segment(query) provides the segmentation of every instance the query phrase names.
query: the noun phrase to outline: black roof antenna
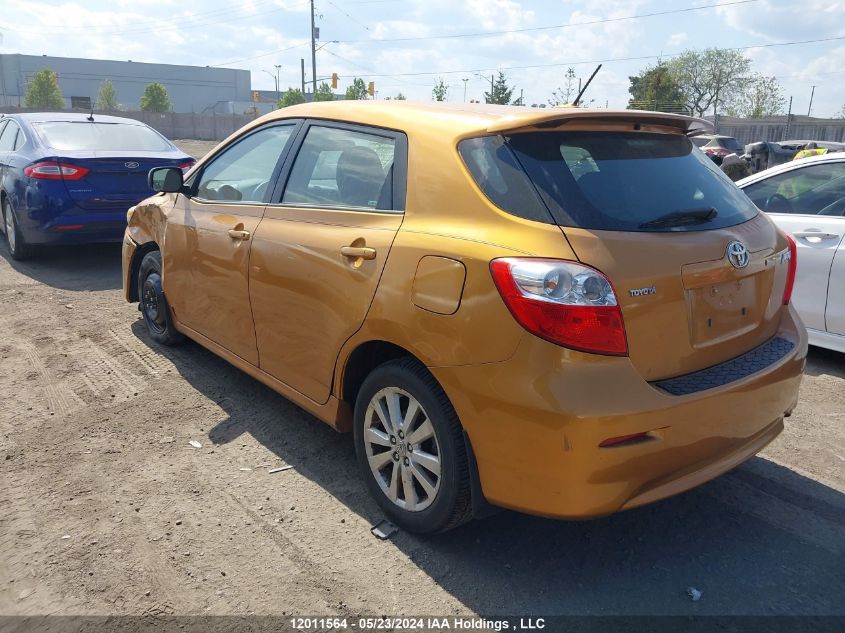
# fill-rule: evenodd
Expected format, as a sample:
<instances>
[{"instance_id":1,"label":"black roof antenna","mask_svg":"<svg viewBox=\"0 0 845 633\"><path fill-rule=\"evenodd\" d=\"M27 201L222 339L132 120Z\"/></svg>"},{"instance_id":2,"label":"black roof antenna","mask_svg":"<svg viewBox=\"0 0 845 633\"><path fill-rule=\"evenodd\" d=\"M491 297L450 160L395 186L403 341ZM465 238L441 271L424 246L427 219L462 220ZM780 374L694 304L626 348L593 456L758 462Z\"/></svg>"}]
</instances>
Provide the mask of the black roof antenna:
<instances>
[{"instance_id":1,"label":"black roof antenna","mask_svg":"<svg viewBox=\"0 0 845 633\"><path fill-rule=\"evenodd\" d=\"M601 68L603 64L599 64L582 88L573 102L572 105L577 107L578 103L597 73Z\"/></svg>"},{"instance_id":2,"label":"black roof antenna","mask_svg":"<svg viewBox=\"0 0 845 633\"><path fill-rule=\"evenodd\" d=\"M94 115L93 117L94 108L92 104L91 109L89 115L87 118L88 121L93 122L94 122Z\"/></svg>"}]
</instances>

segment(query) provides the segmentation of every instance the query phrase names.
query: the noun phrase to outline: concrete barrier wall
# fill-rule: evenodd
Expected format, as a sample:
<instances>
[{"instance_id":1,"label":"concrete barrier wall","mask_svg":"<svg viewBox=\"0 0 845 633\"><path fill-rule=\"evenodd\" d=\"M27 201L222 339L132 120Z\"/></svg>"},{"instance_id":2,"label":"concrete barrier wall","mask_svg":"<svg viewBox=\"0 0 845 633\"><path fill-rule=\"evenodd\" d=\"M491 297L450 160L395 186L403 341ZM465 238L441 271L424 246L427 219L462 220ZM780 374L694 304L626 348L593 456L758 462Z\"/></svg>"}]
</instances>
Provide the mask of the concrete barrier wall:
<instances>
[{"instance_id":1,"label":"concrete barrier wall","mask_svg":"<svg viewBox=\"0 0 845 633\"><path fill-rule=\"evenodd\" d=\"M187 139L217 141L222 140L238 129L255 119L259 115L207 113L161 113L137 111L123 112L101 112L95 111L94 115L103 114L123 117L140 121L157 130L169 139ZM0 108L0 112L5 113L36 112L41 110L5 107Z\"/></svg>"}]
</instances>

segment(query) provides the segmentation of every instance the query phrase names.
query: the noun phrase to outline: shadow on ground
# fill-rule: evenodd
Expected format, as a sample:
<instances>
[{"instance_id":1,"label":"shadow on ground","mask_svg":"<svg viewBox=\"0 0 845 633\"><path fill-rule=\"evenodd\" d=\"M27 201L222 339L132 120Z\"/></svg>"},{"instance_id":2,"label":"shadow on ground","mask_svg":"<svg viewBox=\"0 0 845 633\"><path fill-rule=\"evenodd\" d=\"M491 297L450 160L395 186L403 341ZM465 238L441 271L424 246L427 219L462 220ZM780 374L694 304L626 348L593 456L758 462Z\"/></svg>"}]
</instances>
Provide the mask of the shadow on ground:
<instances>
[{"instance_id":1,"label":"shadow on ground","mask_svg":"<svg viewBox=\"0 0 845 633\"><path fill-rule=\"evenodd\" d=\"M468 608L483 614L594 614L840 615L845 614L845 576L842 572L845 549L845 494L758 456L732 472L690 492L653 505L597 520L578 522L553 521L505 511L443 535L424 537L399 532L392 541L424 572ZM383 517L360 481L350 436L340 435L261 384L191 342L179 348L154 348L169 358L192 386L222 406L229 416L208 433L215 444L226 444L246 433L369 522L376 523ZM836 364L836 358L813 352L813 365ZM132 327L139 339L153 347L140 321ZM700 601L693 602L685 593L690 586L704 592Z\"/></svg>"},{"instance_id":2,"label":"shadow on ground","mask_svg":"<svg viewBox=\"0 0 845 633\"><path fill-rule=\"evenodd\" d=\"M121 271L121 243L99 244L87 244L38 248L30 259L19 261L12 259L4 239L0 249L0 254L15 271L39 282L58 289L77 291L98 291L122 288Z\"/></svg>"}]
</instances>

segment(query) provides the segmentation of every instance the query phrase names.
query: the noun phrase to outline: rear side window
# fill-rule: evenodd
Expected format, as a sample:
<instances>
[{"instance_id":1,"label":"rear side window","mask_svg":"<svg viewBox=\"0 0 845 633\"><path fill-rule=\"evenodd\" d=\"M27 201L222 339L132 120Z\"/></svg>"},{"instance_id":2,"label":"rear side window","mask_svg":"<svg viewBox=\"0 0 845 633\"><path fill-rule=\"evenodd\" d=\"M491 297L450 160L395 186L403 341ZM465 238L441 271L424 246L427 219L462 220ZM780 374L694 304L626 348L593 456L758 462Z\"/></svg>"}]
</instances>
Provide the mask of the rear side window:
<instances>
[{"instance_id":1,"label":"rear side window","mask_svg":"<svg viewBox=\"0 0 845 633\"><path fill-rule=\"evenodd\" d=\"M0 134L0 151L11 151L15 148L15 143L18 131L18 125L13 121L9 120Z\"/></svg>"},{"instance_id":2,"label":"rear side window","mask_svg":"<svg viewBox=\"0 0 845 633\"><path fill-rule=\"evenodd\" d=\"M463 140L459 145L459 152L476 183L488 199L498 207L513 214L527 219L549 223L554 223L552 216L539 197L533 186L511 150L500 135Z\"/></svg>"},{"instance_id":3,"label":"rear side window","mask_svg":"<svg viewBox=\"0 0 845 633\"><path fill-rule=\"evenodd\" d=\"M79 121L54 121L52 122L41 122L32 124L39 136L46 145L56 150L92 150L167 151L172 149L169 143L151 128L141 125Z\"/></svg>"},{"instance_id":4,"label":"rear side window","mask_svg":"<svg viewBox=\"0 0 845 633\"><path fill-rule=\"evenodd\" d=\"M757 210L744 194L702 152L694 151L692 142L683 135L634 132L542 132L513 135L504 141L556 222L563 226L600 230L631 231L703 230L726 227L744 222L757 215ZM509 202L505 210L524 215Z\"/></svg>"}]
</instances>

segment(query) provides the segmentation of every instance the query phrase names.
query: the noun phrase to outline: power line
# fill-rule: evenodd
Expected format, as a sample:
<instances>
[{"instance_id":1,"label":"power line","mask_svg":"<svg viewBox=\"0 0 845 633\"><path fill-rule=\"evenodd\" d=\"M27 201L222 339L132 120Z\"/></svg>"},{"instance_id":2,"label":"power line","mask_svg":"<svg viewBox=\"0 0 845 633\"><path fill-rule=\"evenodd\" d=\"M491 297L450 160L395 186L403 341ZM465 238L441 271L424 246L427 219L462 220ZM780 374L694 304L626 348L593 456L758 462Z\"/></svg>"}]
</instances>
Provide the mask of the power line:
<instances>
[{"instance_id":1,"label":"power line","mask_svg":"<svg viewBox=\"0 0 845 633\"><path fill-rule=\"evenodd\" d=\"M371 31L369 27L358 20L338 6L330 0L325 0L327 2L341 13L360 26L366 30Z\"/></svg>"},{"instance_id":2,"label":"power line","mask_svg":"<svg viewBox=\"0 0 845 633\"><path fill-rule=\"evenodd\" d=\"M487 72L499 70L521 70L541 68L549 68L589 64L636 61L669 57L676 57L684 53L659 53L647 55L601 59L514 66L488 67L471 69L462 69L383 74L371 74L370 77L428 76L433 75L464 74L480 72ZM721 50L731 50L736 51L797 45L845 40L845 36L806 40L725 48Z\"/></svg>"},{"instance_id":3,"label":"power line","mask_svg":"<svg viewBox=\"0 0 845 633\"><path fill-rule=\"evenodd\" d=\"M226 66L234 64L275 55L279 53L301 47L310 44L310 41L304 41L285 48L279 49L253 56L214 64L209 65L213 67Z\"/></svg>"},{"instance_id":4,"label":"power line","mask_svg":"<svg viewBox=\"0 0 845 633\"><path fill-rule=\"evenodd\" d=\"M482 38L518 33L533 32L580 27L608 23L626 21L675 14L692 12L721 7L754 3L761 0L734 0L728 2L655 12L610 18L606 18L574 23L560 24L556 25L492 31L450 34L393 38L354 40L337 40L341 43L388 43L422 41L437 39Z\"/></svg>"}]
</instances>

